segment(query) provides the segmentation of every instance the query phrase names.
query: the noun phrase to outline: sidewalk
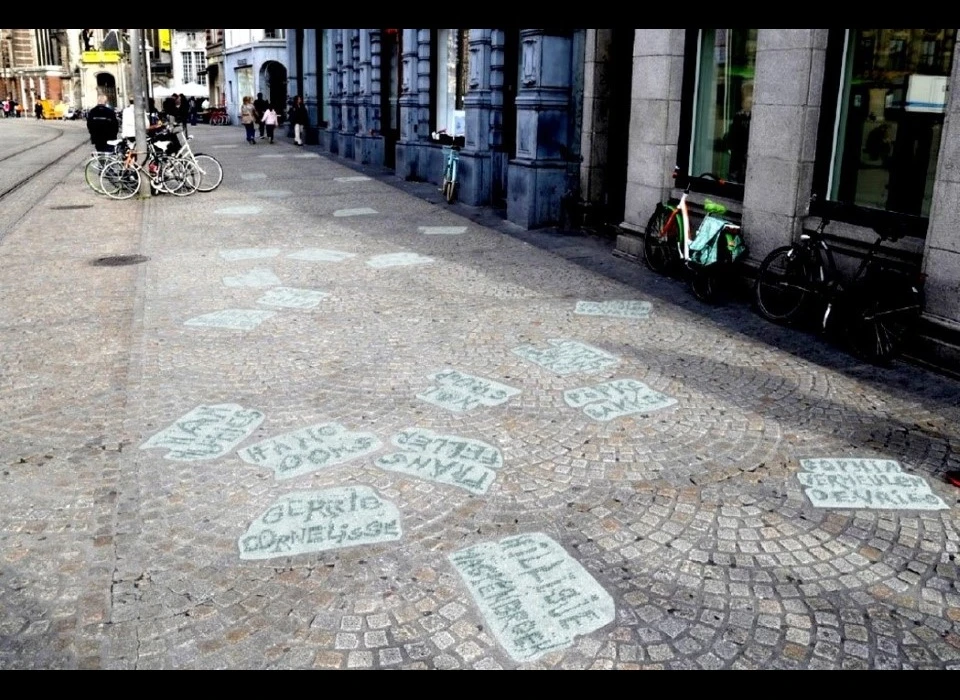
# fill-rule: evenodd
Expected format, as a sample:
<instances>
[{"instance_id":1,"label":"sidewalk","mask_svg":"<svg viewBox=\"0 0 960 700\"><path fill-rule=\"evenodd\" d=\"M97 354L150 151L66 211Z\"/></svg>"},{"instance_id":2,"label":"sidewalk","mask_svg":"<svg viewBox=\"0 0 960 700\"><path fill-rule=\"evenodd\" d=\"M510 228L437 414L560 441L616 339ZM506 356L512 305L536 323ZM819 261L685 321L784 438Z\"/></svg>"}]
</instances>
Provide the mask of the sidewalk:
<instances>
[{"instance_id":1,"label":"sidewalk","mask_svg":"<svg viewBox=\"0 0 960 700\"><path fill-rule=\"evenodd\" d=\"M192 127L194 149L222 160L225 183L213 193L117 202L93 194L78 168L0 242L0 457L5 508L0 513L0 668L960 668L959 491L942 477L960 466L960 382L902 363L888 370L865 366L821 341L770 325L738 305L706 308L683 286L610 254L611 245L593 237L520 231L487 211L447 205L434 187L343 162L289 142L245 144L241 127ZM136 264L92 264L99 259L141 255Z\"/></svg>"}]
</instances>

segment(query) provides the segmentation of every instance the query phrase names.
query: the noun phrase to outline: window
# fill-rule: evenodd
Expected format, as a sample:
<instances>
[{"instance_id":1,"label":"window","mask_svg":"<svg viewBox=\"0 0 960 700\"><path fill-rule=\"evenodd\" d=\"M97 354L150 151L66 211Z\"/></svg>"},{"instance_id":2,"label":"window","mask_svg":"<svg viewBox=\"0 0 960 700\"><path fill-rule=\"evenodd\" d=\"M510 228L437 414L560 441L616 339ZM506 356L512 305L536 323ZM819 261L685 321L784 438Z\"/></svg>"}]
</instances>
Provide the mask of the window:
<instances>
[{"instance_id":1,"label":"window","mask_svg":"<svg viewBox=\"0 0 960 700\"><path fill-rule=\"evenodd\" d=\"M815 185L829 202L851 204L867 209L891 212L910 217L929 217L956 36L956 29L851 29L835 32L831 39L820 141L829 145L817 154L821 176Z\"/></svg>"},{"instance_id":2,"label":"window","mask_svg":"<svg viewBox=\"0 0 960 700\"><path fill-rule=\"evenodd\" d=\"M181 52L183 76L182 81L184 83L189 83L196 82L197 76L193 61L193 53L189 51Z\"/></svg>"},{"instance_id":3,"label":"window","mask_svg":"<svg viewBox=\"0 0 960 700\"><path fill-rule=\"evenodd\" d=\"M757 29L700 29L698 33L694 87L688 174L695 178L705 174L711 174L721 180L740 186L745 182L756 58Z\"/></svg>"},{"instance_id":4,"label":"window","mask_svg":"<svg viewBox=\"0 0 960 700\"><path fill-rule=\"evenodd\" d=\"M194 51L194 64L196 67L196 71L193 78L188 77L188 82L196 82L202 85L207 85L207 79L206 70L207 66L205 53L201 51Z\"/></svg>"},{"instance_id":5,"label":"window","mask_svg":"<svg viewBox=\"0 0 960 700\"><path fill-rule=\"evenodd\" d=\"M264 39L284 39L285 37L283 29L264 29Z\"/></svg>"},{"instance_id":6,"label":"window","mask_svg":"<svg viewBox=\"0 0 960 700\"><path fill-rule=\"evenodd\" d=\"M434 29L432 60L432 72L436 79L432 83L432 131L445 130L449 136L462 136L464 100L468 83L469 29Z\"/></svg>"}]
</instances>

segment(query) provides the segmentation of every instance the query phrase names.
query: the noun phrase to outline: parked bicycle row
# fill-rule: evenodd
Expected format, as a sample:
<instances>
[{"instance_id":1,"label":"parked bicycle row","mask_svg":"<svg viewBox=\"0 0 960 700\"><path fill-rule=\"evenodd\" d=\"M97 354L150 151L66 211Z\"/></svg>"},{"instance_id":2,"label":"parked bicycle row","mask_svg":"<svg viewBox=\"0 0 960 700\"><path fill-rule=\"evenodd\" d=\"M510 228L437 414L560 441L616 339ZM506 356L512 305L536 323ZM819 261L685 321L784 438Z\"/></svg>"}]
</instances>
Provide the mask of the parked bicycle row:
<instances>
[{"instance_id":1,"label":"parked bicycle row","mask_svg":"<svg viewBox=\"0 0 960 700\"><path fill-rule=\"evenodd\" d=\"M816 230L802 232L794 243L773 249L761 262L754 281L752 302L757 312L768 321L805 328L812 327L826 336L840 339L856 357L883 366L899 355L919 324L924 302L922 275L909 275L884 264L881 254L883 244L901 239L903 231L881 227L874 228L877 237L851 275L842 274L824 232L831 220L823 216ZM689 183L680 198L658 204L645 229L643 252L645 265L658 274L686 276L697 299L713 303L727 291L734 280L747 276L742 266L747 252L740 225L724 218L727 208L706 198L703 205L706 214L694 232L687 203L690 187ZM700 178L718 179L709 173Z\"/></svg>"},{"instance_id":2,"label":"parked bicycle row","mask_svg":"<svg viewBox=\"0 0 960 700\"><path fill-rule=\"evenodd\" d=\"M147 140L147 153L135 151L135 140L128 138L112 139L106 142L114 151L94 151L84 166L85 181L94 191L114 199L128 199L139 193L145 179L149 183L153 192L183 196L215 190L222 182L223 170L219 161L212 155L194 152L189 144L193 136L185 135L183 129L178 127L162 126L150 130Z\"/></svg>"}]
</instances>

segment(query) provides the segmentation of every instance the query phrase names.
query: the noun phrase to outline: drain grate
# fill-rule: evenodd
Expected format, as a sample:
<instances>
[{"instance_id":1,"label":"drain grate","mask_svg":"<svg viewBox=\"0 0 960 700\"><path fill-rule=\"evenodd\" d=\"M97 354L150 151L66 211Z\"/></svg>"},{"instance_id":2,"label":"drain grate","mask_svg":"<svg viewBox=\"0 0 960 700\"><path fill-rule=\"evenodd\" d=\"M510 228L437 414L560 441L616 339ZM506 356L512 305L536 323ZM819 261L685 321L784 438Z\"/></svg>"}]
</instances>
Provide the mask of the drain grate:
<instances>
[{"instance_id":1,"label":"drain grate","mask_svg":"<svg viewBox=\"0 0 960 700\"><path fill-rule=\"evenodd\" d=\"M48 209L55 210L69 210L91 208L94 206L91 204L78 204L76 205L64 205L52 206Z\"/></svg>"},{"instance_id":2,"label":"drain grate","mask_svg":"<svg viewBox=\"0 0 960 700\"><path fill-rule=\"evenodd\" d=\"M122 255L118 256L108 256L95 259L91 264L97 266L121 266L142 263L150 259L146 256L140 255Z\"/></svg>"}]
</instances>

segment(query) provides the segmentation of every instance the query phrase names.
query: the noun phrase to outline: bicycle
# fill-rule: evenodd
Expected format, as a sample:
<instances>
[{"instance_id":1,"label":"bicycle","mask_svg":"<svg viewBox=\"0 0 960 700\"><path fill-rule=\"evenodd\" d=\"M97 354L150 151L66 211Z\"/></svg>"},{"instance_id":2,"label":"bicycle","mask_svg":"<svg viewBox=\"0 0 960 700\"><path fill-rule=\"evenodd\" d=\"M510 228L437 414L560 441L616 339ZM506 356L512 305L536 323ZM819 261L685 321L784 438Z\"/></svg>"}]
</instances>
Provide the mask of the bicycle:
<instances>
[{"instance_id":1,"label":"bicycle","mask_svg":"<svg viewBox=\"0 0 960 700\"><path fill-rule=\"evenodd\" d=\"M643 247L645 263L650 270L662 275L672 275L682 265L694 295L701 301L712 303L717 300L725 286L724 281L731 271L733 264L747 252L741 233L741 227L723 218L727 210L725 206L709 199L704 200L705 215L694 237L687 202L690 189L689 183L678 201L660 202L646 225ZM699 177L720 180L710 173L704 173Z\"/></svg>"},{"instance_id":2,"label":"bicycle","mask_svg":"<svg viewBox=\"0 0 960 700\"><path fill-rule=\"evenodd\" d=\"M214 190L222 184L223 174L222 164L213 156L205 153L194 153L188 142L193 139L192 134L184 137L182 129L170 129L169 134L177 137L180 147L172 156L186 158L192 161L200 173L200 181L196 191L209 192Z\"/></svg>"},{"instance_id":3,"label":"bicycle","mask_svg":"<svg viewBox=\"0 0 960 700\"><path fill-rule=\"evenodd\" d=\"M459 146L448 145L442 147L445 166L441 191L448 204L454 201L458 182L457 177L459 154Z\"/></svg>"},{"instance_id":4,"label":"bicycle","mask_svg":"<svg viewBox=\"0 0 960 700\"><path fill-rule=\"evenodd\" d=\"M831 220L824 215L816 229L804 231L793 244L776 248L768 254L759 267L754 289L755 307L761 316L775 323L796 324L814 314L819 316L818 326L821 333L842 332L849 348L855 356L881 366L887 365L902 352L903 345L918 324L924 303L922 274L914 278L884 266L876 257L885 241L895 242L904 232L895 226L873 226L877 238L867 251L853 275L845 280L837 268L833 252L825 238L825 230Z\"/></svg>"},{"instance_id":5,"label":"bicycle","mask_svg":"<svg viewBox=\"0 0 960 700\"><path fill-rule=\"evenodd\" d=\"M150 143L146 160L142 165L137 158L141 154L131 149L122 156L115 157L105 164L100 175L100 187L107 196L114 199L128 199L139 193L144 174L154 189L179 196L186 196L194 193L200 180L200 175L195 165L190 160L174 156L164 155L158 151L154 145Z\"/></svg>"},{"instance_id":6,"label":"bicycle","mask_svg":"<svg viewBox=\"0 0 960 700\"><path fill-rule=\"evenodd\" d=\"M115 147L113 151L94 151L90 157L84 164L83 168L85 181L93 190L99 194L106 194L100 186L100 175L104 166L122 152L118 142L119 140L108 142Z\"/></svg>"}]
</instances>

